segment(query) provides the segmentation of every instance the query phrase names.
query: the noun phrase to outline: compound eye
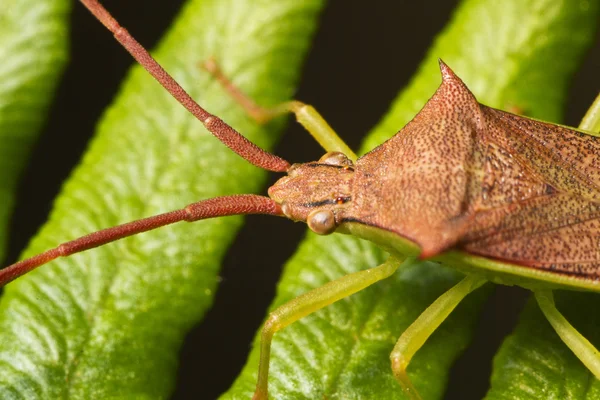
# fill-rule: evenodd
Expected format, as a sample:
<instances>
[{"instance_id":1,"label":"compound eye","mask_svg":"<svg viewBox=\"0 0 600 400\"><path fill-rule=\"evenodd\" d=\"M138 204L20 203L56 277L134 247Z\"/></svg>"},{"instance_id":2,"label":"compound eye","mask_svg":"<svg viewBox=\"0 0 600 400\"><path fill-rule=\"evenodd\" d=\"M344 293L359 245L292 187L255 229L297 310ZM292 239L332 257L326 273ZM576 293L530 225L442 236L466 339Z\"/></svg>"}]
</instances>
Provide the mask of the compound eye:
<instances>
[{"instance_id":1,"label":"compound eye","mask_svg":"<svg viewBox=\"0 0 600 400\"><path fill-rule=\"evenodd\" d=\"M351 167L353 164L351 160L344 154L340 152L335 151L333 152L329 152L327 153L319 159L319 163L326 164L330 165L345 166Z\"/></svg>"},{"instance_id":2,"label":"compound eye","mask_svg":"<svg viewBox=\"0 0 600 400\"><path fill-rule=\"evenodd\" d=\"M310 229L316 233L320 235L327 235L332 233L336 228L336 224L334 215L332 211L326 210L315 210L310 213L307 218L307 223Z\"/></svg>"}]
</instances>

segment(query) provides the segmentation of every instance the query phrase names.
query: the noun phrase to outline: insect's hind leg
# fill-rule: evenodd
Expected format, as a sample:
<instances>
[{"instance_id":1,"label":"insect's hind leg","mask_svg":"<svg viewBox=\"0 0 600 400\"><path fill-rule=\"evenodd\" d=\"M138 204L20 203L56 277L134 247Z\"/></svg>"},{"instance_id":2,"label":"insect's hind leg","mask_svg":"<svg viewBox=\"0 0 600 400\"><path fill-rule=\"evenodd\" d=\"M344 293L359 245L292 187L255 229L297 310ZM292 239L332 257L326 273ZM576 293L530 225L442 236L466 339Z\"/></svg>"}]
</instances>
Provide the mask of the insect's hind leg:
<instances>
[{"instance_id":1,"label":"insect's hind leg","mask_svg":"<svg viewBox=\"0 0 600 400\"><path fill-rule=\"evenodd\" d=\"M268 400L268 377L271 342L274 334L294 322L316 311L341 299L349 296L375 283L392 275L398 268L401 262L393 257L389 257L384 263L377 267L349 274L308 292L279 307L270 313L262 329L260 345L260 356L258 377L256 390L252 400Z\"/></svg>"},{"instance_id":2,"label":"insect's hind leg","mask_svg":"<svg viewBox=\"0 0 600 400\"><path fill-rule=\"evenodd\" d=\"M561 339L596 377L598 379L600 379L600 354L598 350L570 324L558 310L555 305L552 290L538 290L534 292L539 307Z\"/></svg>"},{"instance_id":3,"label":"insect's hind leg","mask_svg":"<svg viewBox=\"0 0 600 400\"><path fill-rule=\"evenodd\" d=\"M356 161L357 156L336 133L318 112L311 106L296 100L286 102L270 108L266 108L257 104L232 83L222 71L214 58L210 58L201 64L203 68L213 75L227 91L234 100L244 108L248 115L260 123L265 123L279 116L289 112L294 113L298 121L315 139L326 151L338 151L343 153L353 161Z\"/></svg>"},{"instance_id":4,"label":"insect's hind leg","mask_svg":"<svg viewBox=\"0 0 600 400\"><path fill-rule=\"evenodd\" d=\"M420 396L412 384L407 374L406 369L411 360L414 355L422 346L430 336L449 315L462 300L470 293L484 284L486 280L478 276L472 275L467 275L464 279L443 294L418 317L399 338L390 356L393 372L395 377L402 386L407 394L413 399L420 399Z\"/></svg>"}]
</instances>

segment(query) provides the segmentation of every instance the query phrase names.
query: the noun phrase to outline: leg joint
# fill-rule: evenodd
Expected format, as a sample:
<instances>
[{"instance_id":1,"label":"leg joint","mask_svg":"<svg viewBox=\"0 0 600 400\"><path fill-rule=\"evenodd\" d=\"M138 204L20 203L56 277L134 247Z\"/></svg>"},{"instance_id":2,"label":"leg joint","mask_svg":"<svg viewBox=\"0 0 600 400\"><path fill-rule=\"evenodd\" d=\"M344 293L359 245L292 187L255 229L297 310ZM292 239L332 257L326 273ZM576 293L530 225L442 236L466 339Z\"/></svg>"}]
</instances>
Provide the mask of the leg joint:
<instances>
[{"instance_id":1,"label":"leg joint","mask_svg":"<svg viewBox=\"0 0 600 400\"><path fill-rule=\"evenodd\" d=\"M268 335L272 336L273 334L278 328L279 317L275 314L271 313L268 317L263 326L262 331L263 336Z\"/></svg>"}]
</instances>

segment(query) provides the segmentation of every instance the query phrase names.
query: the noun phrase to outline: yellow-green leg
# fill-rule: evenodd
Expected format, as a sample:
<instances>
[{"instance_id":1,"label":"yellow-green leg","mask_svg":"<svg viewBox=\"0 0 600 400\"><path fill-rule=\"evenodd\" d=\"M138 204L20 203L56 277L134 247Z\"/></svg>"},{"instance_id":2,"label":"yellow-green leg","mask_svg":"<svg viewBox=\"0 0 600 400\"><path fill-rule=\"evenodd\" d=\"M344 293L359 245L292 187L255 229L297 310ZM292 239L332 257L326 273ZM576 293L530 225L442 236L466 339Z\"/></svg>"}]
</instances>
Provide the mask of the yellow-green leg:
<instances>
[{"instance_id":1,"label":"yellow-green leg","mask_svg":"<svg viewBox=\"0 0 600 400\"><path fill-rule=\"evenodd\" d=\"M449 315L459 303L463 300L465 296L485 283L487 281L479 276L469 275L442 295L417 318L400 337L395 346L390 356L393 372L395 377L409 396L414 399L420 399L420 396L412 384L407 374L406 369L411 360L414 355L422 346L430 336Z\"/></svg>"},{"instance_id":2,"label":"yellow-green leg","mask_svg":"<svg viewBox=\"0 0 600 400\"><path fill-rule=\"evenodd\" d=\"M595 375L597 379L600 379L600 354L598 350L570 324L558 310L555 305L552 290L539 290L534 292L537 301L540 308L550 323L564 343L569 347L588 369Z\"/></svg>"},{"instance_id":3,"label":"yellow-green leg","mask_svg":"<svg viewBox=\"0 0 600 400\"><path fill-rule=\"evenodd\" d=\"M236 102L240 104L253 119L260 123L265 123L280 115L290 112L295 114L298 122L304 127L327 152L336 151L341 152L354 162L358 158L355 154L335 132L318 112L311 106L295 100L283 103L271 108L265 108L257 104L251 99L239 90L224 74L215 60L211 58L202 64L203 68L212 74L222 85Z\"/></svg>"},{"instance_id":4,"label":"yellow-green leg","mask_svg":"<svg viewBox=\"0 0 600 400\"><path fill-rule=\"evenodd\" d=\"M258 378L253 400L266 400L268 396L268 381L269 363L272 337L275 333L292 323L324 307L353 294L393 274L402 262L390 256L386 262L377 267L347 275L308 292L281 306L270 313L262 329L260 345L260 358Z\"/></svg>"}]
</instances>

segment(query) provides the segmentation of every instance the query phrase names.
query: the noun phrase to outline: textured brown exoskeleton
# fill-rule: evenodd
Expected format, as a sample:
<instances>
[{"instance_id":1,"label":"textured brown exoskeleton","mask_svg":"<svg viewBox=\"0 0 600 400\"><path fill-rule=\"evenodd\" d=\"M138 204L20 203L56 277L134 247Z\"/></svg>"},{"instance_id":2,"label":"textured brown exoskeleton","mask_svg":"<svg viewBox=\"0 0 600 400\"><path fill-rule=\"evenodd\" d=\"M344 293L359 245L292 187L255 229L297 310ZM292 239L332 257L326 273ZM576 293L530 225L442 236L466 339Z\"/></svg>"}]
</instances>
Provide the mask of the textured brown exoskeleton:
<instances>
[{"instance_id":1,"label":"textured brown exoskeleton","mask_svg":"<svg viewBox=\"0 0 600 400\"><path fill-rule=\"evenodd\" d=\"M437 300L402 334L391 355L392 367L395 376L409 394L419 397L405 373L411 357L464 297L489 279L500 283L517 284L534 290L541 308L564 341L596 376L600 378L600 361L597 350L556 311L549 287L597 290L600 273L600 255L598 251L600 200L600 139L590 133L528 119L481 105L460 79L441 61L442 85L414 119L392 138L358 159L312 107L293 101L271 110L262 109L242 94L227 80L212 59L204 65L255 119L264 121L290 110L328 152L319 161L294 165L255 146L223 121L200 107L112 17L96 0L81 0L131 54L181 103L227 146L253 164L268 170L288 173L269 189L270 198L253 195L228 196L205 200L178 210L96 232L0 270L0 284L4 284L49 261L168 224L238 214L271 214L305 222L318 234L347 233L376 242L390 252L390 258L381 266L349 275L309 292L278 308L270 314L262 330L260 365L254 400L267 399L270 344L274 333L302 317L391 275L406 257L432 258L462 270L468 275Z\"/></svg>"},{"instance_id":2,"label":"textured brown exoskeleton","mask_svg":"<svg viewBox=\"0 0 600 400\"><path fill-rule=\"evenodd\" d=\"M454 245L471 253L513 263L597 280L600 276L600 255L598 251L600 202L600 138L566 128L525 118L481 105L464 84L444 63L440 62L443 81L439 89L414 119L396 135L357 161L351 185L350 202L336 212L338 221L351 220L393 232L418 244L423 258L432 257Z\"/></svg>"}]
</instances>

